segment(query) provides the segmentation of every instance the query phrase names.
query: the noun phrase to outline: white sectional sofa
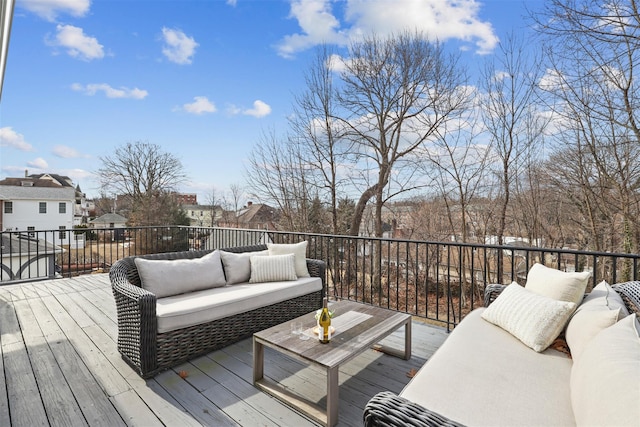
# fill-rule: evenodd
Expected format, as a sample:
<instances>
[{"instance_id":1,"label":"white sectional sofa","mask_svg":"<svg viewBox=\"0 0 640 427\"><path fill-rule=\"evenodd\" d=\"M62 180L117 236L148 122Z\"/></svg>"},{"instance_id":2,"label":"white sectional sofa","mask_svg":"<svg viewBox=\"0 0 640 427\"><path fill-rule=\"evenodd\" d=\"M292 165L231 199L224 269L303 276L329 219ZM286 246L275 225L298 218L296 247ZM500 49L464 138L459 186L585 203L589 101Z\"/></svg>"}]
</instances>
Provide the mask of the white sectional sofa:
<instances>
[{"instance_id":1,"label":"white sectional sofa","mask_svg":"<svg viewBox=\"0 0 640 427\"><path fill-rule=\"evenodd\" d=\"M640 310L640 282L628 282L610 286L604 282L599 284L583 300L583 294L588 281L588 273L564 273L535 264L530 271L524 288L515 283L508 286L490 285L487 290L484 308L476 309L466 316L437 351L424 365L399 395L383 391L370 400L364 411L364 425L369 426L577 426L640 426L640 325L637 314ZM565 340L570 353L549 346L559 336Z\"/></svg>"},{"instance_id":2,"label":"white sectional sofa","mask_svg":"<svg viewBox=\"0 0 640 427\"><path fill-rule=\"evenodd\" d=\"M151 377L159 372L201 355L251 336L255 332L316 310L322 306L322 299L325 294L325 266L324 261L305 259L307 241L295 244L263 245L241 247L212 251L187 251L122 258L111 267L110 276L118 314L118 349L124 359L144 378Z\"/></svg>"}]
</instances>

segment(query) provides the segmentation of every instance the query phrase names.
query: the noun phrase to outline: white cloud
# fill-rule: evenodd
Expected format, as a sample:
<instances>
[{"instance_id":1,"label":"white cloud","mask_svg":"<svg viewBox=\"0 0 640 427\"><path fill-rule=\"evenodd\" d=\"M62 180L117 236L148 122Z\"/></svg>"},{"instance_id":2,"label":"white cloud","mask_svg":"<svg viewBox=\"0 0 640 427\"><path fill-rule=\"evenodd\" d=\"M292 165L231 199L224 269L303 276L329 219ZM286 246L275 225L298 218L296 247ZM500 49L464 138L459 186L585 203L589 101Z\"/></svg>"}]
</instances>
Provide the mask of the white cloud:
<instances>
[{"instance_id":1,"label":"white cloud","mask_svg":"<svg viewBox=\"0 0 640 427\"><path fill-rule=\"evenodd\" d=\"M234 8L237 4L237 0L227 0L226 3L227 5L234 6Z\"/></svg>"},{"instance_id":2,"label":"white cloud","mask_svg":"<svg viewBox=\"0 0 640 427\"><path fill-rule=\"evenodd\" d=\"M480 2L474 0L443 1L439 0L395 0L391 8L389 0L349 0L337 3L327 0L291 0L290 17L296 19L301 29L301 33L285 36L283 40L277 47L278 53L284 57L291 57L296 53L322 43L344 45L350 40L369 33L383 36L408 30L417 30L434 40L444 41L454 39L474 45L477 53L483 54L491 52L499 42L491 23L479 19ZM344 22L340 22L333 13L331 5L344 5Z\"/></svg>"},{"instance_id":3,"label":"white cloud","mask_svg":"<svg viewBox=\"0 0 640 427\"><path fill-rule=\"evenodd\" d=\"M309 48L322 43L345 45L348 41L348 37L344 31L340 30L340 23L336 17L332 13L330 0L291 0L291 8L289 17L296 19L303 33L301 34L294 34L285 36L283 41L277 47L279 54L284 57L292 57L295 53Z\"/></svg>"},{"instance_id":4,"label":"white cloud","mask_svg":"<svg viewBox=\"0 0 640 427\"><path fill-rule=\"evenodd\" d=\"M193 55L198 44L193 38L186 35L182 30L164 28L162 29L164 45L161 52L172 62L179 64L191 64Z\"/></svg>"},{"instance_id":5,"label":"white cloud","mask_svg":"<svg viewBox=\"0 0 640 427\"><path fill-rule=\"evenodd\" d=\"M75 149L64 145L57 145L53 147L52 151L55 156L63 158L88 158L88 155L84 155L79 152Z\"/></svg>"},{"instance_id":6,"label":"white cloud","mask_svg":"<svg viewBox=\"0 0 640 427\"><path fill-rule=\"evenodd\" d=\"M82 17L88 13L90 6L90 0L22 0L17 3L18 6L30 11L47 20L53 22L60 13L65 13L75 17Z\"/></svg>"},{"instance_id":7,"label":"white cloud","mask_svg":"<svg viewBox=\"0 0 640 427\"><path fill-rule=\"evenodd\" d=\"M85 35L83 29L70 25L57 25L56 30L57 32L54 40L47 40L48 44L66 49L67 53L72 57L86 61L104 58L104 53L103 46L98 42L96 38Z\"/></svg>"},{"instance_id":8,"label":"white cloud","mask_svg":"<svg viewBox=\"0 0 640 427\"><path fill-rule=\"evenodd\" d=\"M48 162L44 159L40 157L37 158L31 161L28 161L27 164L30 167L40 169L47 169L48 167Z\"/></svg>"},{"instance_id":9,"label":"white cloud","mask_svg":"<svg viewBox=\"0 0 640 427\"><path fill-rule=\"evenodd\" d=\"M147 90L142 90L137 88L131 89L124 87L118 88L114 88L105 83L91 84L84 85L77 83L71 84L71 89L75 91L82 92L86 95L92 96L101 91L105 94L107 98L119 98L140 99L144 99L148 94Z\"/></svg>"},{"instance_id":10,"label":"white cloud","mask_svg":"<svg viewBox=\"0 0 640 427\"><path fill-rule=\"evenodd\" d=\"M253 116L257 118L265 117L271 113L271 107L264 102L260 100L256 100L253 104L253 108L242 111L242 114L247 115Z\"/></svg>"},{"instance_id":11,"label":"white cloud","mask_svg":"<svg viewBox=\"0 0 640 427\"><path fill-rule=\"evenodd\" d=\"M11 147L17 149L21 151L34 151L33 146L25 141L25 139L23 135L16 132L10 127L2 127L0 130L0 147Z\"/></svg>"},{"instance_id":12,"label":"white cloud","mask_svg":"<svg viewBox=\"0 0 640 427\"><path fill-rule=\"evenodd\" d=\"M189 113L199 115L206 113L213 113L217 111L217 109L213 103L206 97L202 96L194 96L194 102L187 104L182 105L183 110Z\"/></svg>"}]
</instances>

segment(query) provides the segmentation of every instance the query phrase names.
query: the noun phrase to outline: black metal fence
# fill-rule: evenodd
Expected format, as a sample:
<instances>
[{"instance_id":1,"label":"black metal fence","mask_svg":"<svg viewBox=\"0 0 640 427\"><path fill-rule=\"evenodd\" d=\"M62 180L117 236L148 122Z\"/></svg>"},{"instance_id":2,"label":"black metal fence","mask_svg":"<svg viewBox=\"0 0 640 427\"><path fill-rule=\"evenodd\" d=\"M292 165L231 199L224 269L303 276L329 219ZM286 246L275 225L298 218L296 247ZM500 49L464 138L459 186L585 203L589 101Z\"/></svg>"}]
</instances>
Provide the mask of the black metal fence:
<instances>
[{"instance_id":1,"label":"black metal fence","mask_svg":"<svg viewBox=\"0 0 640 427\"><path fill-rule=\"evenodd\" d=\"M490 283L508 283L516 281L524 285L529 268L537 262L565 271L592 271L590 287L604 280L613 283L639 279L639 255L590 252L561 249L424 241L238 229L168 226L101 229L81 229L66 231L74 234L70 241L57 230L21 232L2 232L0 283L4 284L71 276L95 272L107 272L112 263L125 256L196 249L212 249L272 242L291 243L308 240L307 257L325 260L326 264L329 297L348 299L401 311L451 327L455 326L470 310L482 305L484 287Z\"/></svg>"}]
</instances>

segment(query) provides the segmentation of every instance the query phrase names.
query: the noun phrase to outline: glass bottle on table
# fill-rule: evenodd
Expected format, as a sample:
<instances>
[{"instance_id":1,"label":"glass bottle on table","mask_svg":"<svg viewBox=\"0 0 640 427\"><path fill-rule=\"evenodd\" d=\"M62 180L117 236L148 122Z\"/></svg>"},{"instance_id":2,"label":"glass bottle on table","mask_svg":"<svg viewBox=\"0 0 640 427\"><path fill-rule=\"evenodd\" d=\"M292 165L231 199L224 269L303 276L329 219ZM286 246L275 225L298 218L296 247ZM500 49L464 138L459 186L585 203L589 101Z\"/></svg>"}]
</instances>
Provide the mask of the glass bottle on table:
<instances>
[{"instance_id":1,"label":"glass bottle on table","mask_svg":"<svg viewBox=\"0 0 640 427\"><path fill-rule=\"evenodd\" d=\"M323 300L323 307L318 320L319 328L319 341L322 343L329 343L331 338L331 319L330 314L328 308L328 299L325 297Z\"/></svg>"}]
</instances>

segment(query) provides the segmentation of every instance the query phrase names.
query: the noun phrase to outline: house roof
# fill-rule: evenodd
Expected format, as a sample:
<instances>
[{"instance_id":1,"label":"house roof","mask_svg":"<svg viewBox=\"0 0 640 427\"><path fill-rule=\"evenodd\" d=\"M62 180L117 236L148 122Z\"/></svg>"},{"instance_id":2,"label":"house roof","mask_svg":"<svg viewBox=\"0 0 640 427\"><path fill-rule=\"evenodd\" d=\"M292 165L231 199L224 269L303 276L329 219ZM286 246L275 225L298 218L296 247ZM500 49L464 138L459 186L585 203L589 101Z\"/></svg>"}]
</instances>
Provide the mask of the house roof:
<instances>
[{"instance_id":1,"label":"house roof","mask_svg":"<svg viewBox=\"0 0 640 427\"><path fill-rule=\"evenodd\" d=\"M0 240L2 247L2 256L10 256L13 254L27 254L60 253L64 251L58 246L46 241L30 237L23 233L4 233L0 236Z\"/></svg>"},{"instance_id":2,"label":"house roof","mask_svg":"<svg viewBox=\"0 0 640 427\"><path fill-rule=\"evenodd\" d=\"M28 187L8 185L0 185L0 200L35 200L42 201L47 200L70 201L75 200L75 189L71 187Z\"/></svg>"},{"instance_id":3,"label":"house roof","mask_svg":"<svg viewBox=\"0 0 640 427\"><path fill-rule=\"evenodd\" d=\"M88 222L97 224L125 223L127 222L127 218L115 213L108 213Z\"/></svg>"},{"instance_id":4,"label":"house roof","mask_svg":"<svg viewBox=\"0 0 640 427\"><path fill-rule=\"evenodd\" d=\"M263 204L258 204L254 203L244 208L238 212L238 221L242 223L265 222L276 221L278 214L276 209L270 206Z\"/></svg>"}]
</instances>

